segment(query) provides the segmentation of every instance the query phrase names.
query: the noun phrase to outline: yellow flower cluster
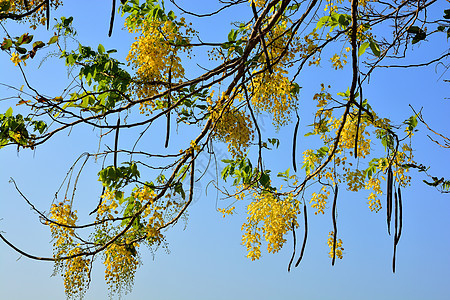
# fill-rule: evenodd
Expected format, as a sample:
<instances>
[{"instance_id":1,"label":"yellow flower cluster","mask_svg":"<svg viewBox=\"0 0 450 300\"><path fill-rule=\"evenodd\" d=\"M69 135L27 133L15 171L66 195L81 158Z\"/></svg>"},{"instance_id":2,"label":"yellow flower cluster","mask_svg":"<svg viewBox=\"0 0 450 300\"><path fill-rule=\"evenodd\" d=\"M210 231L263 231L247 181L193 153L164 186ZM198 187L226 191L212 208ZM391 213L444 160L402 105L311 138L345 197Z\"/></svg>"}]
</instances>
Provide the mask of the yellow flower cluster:
<instances>
[{"instance_id":1,"label":"yellow flower cluster","mask_svg":"<svg viewBox=\"0 0 450 300\"><path fill-rule=\"evenodd\" d=\"M160 228L165 224L167 219L169 220L177 214L183 205L183 201L178 202L173 199L171 194L167 194L165 198L155 201L156 194L154 190L147 186L145 186L132 194L135 199L143 204L150 202L151 204L147 206L142 215L141 222L145 231L147 240L152 244L159 245L164 240L164 236L161 232Z\"/></svg>"},{"instance_id":2,"label":"yellow flower cluster","mask_svg":"<svg viewBox=\"0 0 450 300\"><path fill-rule=\"evenodd\" d=\"M235 206L233 206L229 208L218 208L217 210L222 213L224 218L227 216L225 215L232 215L234 214Z\"/></svg>"},{"instance_id":3,"label":"yellow flower cluster","mask_svg":"<svg viewBox=\"0 0 450 300\"><path fill-rule=\"evenodd\" d=\"M252 4L252 2L256 4L254 5L257 7L264 7L266 4L267 0L248 0L249 3Z\"/></svg>"},{"instance_id":4,"label":"yellow flower cluster","mask_svg":"<svg viewBox=\"0 0 450 300\"><path fill-rule=\"evenodd\" d=\"M250 116L246 115L244 112L233 108L222 115L222 116L216 123L214 130L214 134L215 138L222 141L227 143L229 152L231 153L233 157L239 156L243 156L245 151L248 147L253 139L254 139L253 126Z\"/></svg>"},{"instance_id":5,"label":"yellow flower cluster","mask_svg":"<svg viewBox=\"0 0 450 300\"><path fill-rule=\"evenodd\" d=\"M313 193L311 198L310 203L314 203L310 206L318 210L316 212L315 210L315 215L319 214L320 213L324 214L324 209L326 208L327 200L331 192L327 190L325 186L322 186L321 191L318 193Z\"/></svg>"},{"instance_id":6,"label":"yellow flower cluster","mask_svg":"<svg viewBox=\"0 0 450 300\"><path fill-rule=\"evenodd\" d=\"M102 202L97 210L97 220L108 220L97 225L95 234L96 242L100 245L110 240L112 236L118 233L118 228L113 226L109 220L118 215L118 210L131 211L125 216L130 216L144 205L148 204L144 211L134 220L133 224L128 230L125 235L107 247L104 253L103 260L105 267L105 279L107 283L110 296L117 295L129 292L133 284L135 273L140 263L137 249L140 245L139 239L149 246L156 245L160 245L164 238L160 228L172 217L179 211L181 204L172 200L170 194L164 199L155 200L157 195L153 188L146 185L133 191L131 198L128 198L120 205L114 196L117 191L105 191ZM124 227L129 224L125 219L120 226Z\"/></svg>"},{"instance_id":7,"label":"yellow flower cluster","mask_svg":"<svg viewBox=\"0 0 450 300\"><path fill-rule=\"evenodd\" d=\"M43 1L29 0L28 3L28 7L25 6L25 1L21 0L1 0L0 5L3 13L9 13L18 14L27 12L39 5ZM46 14L47 6L43 5L36 11L28 17L28 20L34 25L30 26L35 29L37 24L45 25L47 20L45 16ZM58 7L62 5L62 0L50 0L50 9L53 10L57 9Z\"/></svg>"},{"instance_id":8,"label":"yellow flower cluster","mask_svg":"<svg viewBox=\"0 0 450 300\"><path fill-rule=\"evenodd\" d=\"M314 151L310 149L303 151L303 160L305 167L307 164L308 168L304 171L306 171L306 174L308 174L315 169L315 167L319 165L321 160L320 159L319 157L315 155Z\"/></svg>"},{"instance_id":9,"label":"yellow flower cluster","mask_svg":"<svg viewBox=\"0 0 450 300\"><path fill-rule=\"evenodd\" d=\"M55 250L58 250L55 255L55 258L62 256L66 253L66 249L73 244L74 230L73 228L66 227L58 225L59 224L73 226L75 225L77 218L76 211L72 211L71 206L68 199L65 199L64 202L60 202L57 204L52 204L49 218L58 224L50 222L46 222L50 227L52 236L55 241L53 245Z\"/></svg>"},{"instance_id":10,"label":"yellow flower cluster","mask_svg":"<svg viewBox=\"0 0 450 300\"><path fill-rule=\"evenodd\" d=\"M347 62L346 57L347 59L347 55L344 53L340 55L336 54L333 55L330 60L331 60L334 70L343 69L343 67ZM343 60L341 57L341 56L344 58Z\"/></svg>"},{"instance_id":11,"label":"yellow flower cluster","mask_svg":"<svg viewBox=\"0 0 450 300\"><path fill-rule=\"evenodd\" d=\"M228 143L228 150L232 155L234 157L243 156L246 150L249 146L254 137L253 123L250 116L244 112L231 105L231 107L224 107L225 102L222 96L215 108L210 107L211 112L210 117L214 121L213 134L214 138L220 141Z\"/></svg>"},{"instance_id":12,"label":"yellow flower cluster","mask_svg":"<svg viewBox=\"0 0 450 300\"><path fill-rule=\"evenodd\" d=\"M145 19L141 25L135 29L128 28L130 32L139 32L140 34L132 45L127 58L129 62L136 70L136 74L134 86L136 95L140 98L144 98L153 96L159 93L164 87L163 83L168 81L170 72L172 83L175 83L183 78L185 71L181 63L179 52L189 51L190 47L177 45L176 43L189 42L190 36L195 32L186 25L184 18L177 22L168 19L164 21L153 19ZM156 103L152 101L145 101L141 106L141 112L150 112L155 108Z\"/></svg>"},{"instance_id":13,"label":"yellow flower cluster","mask_svg":"<svg viewBox=\"0 0 450 300\"><path fill-rule=\"evenodd\" d=\"M292 85L287 76L286 77L287 71L275 67L273 73L266 72L255 75L251 83L252 93L252 104L256 107L258 111L267 111L273 115L273 123L278 128L288 123L291 118L291 112L295 111L297 102L296 97L291 93Z\"/></svg>"},{"instance_id":14,"label":"yellow flower cluster","mask_svg":"<svg viewBox=\"0 0 450 300\"><path fill-rule=\"evenodd\" d=\"M368 198L369 209L372 211L377 213L382 207L381 201L379 200L374 192L371 192Z\"/></svg>"},{"instance_id":15,"label":"yellow flower cluster","mask_svg":"<svg viewBox=\"0 0 450 300\"><path fill-rule=\"evenodd\" d=\"M301 53L301 58L305 59L309 58L309 66L313 65L318 66L320 65L321 59L320 55L321 55L322 48L318 48L318 46L317 41L321 39L315 29L312 32L304 36L305 43L301 44L297 42L297 51ZM327 38L329 38L328 35L327 33Z\"/></svg>"},{"instance_id":16,"label":"yellow flower cluster","mask_svg":"<svg viewBox=\"0 0 450 300\"><path fill-rule=\"evenodd\" d=\"M10 59L15 65L16 67L21 61L22 63L22 61L19 56L16 52L14 52L11 54L11 58Z\"/></svg>"},{"instance_id":17,"label":"yellow flower cluster","mask_svg":"<svg viewBox=\"0 0 450 300\"><path fill-rule=\"evenodd\" d=\"M88 287L89 283L89 270L90 260L80 256L67 260L63 261L63 273L64 281L65 293L68 299L82 299ZM77 247L70 250L67 254L70 255L75 255L81 253L83 250Z\"/></svg>"},{"instance_id":18,"label":"yellow flower cluster","mask_svg":"<svg viewBox=\"0 0 450 300\"><path fill-rule=\"evenodd\" d=\"M327 10L330 14L337 11L338 9L338 8L334 2L333 4L333 0L327 0L327 3L324 9L325 13ZM338 4L340 4L344 1L342 0L337 0L335 2Z\"/></svg>"},{"instance_id":19,"label":"yellow flower cluster","mask_svg":"<svg viewBox=\"0 0 450 300\"><path fill-rule=\"evenodd\" d=\"M113 213L117 214L118 203L115 199L114 192L109 191L111 190L106 190L104 194L102 196L103 200L99 206L97 210L97 216L100 220L101 219L100 217L104 215L108 218L111 219L113 218Z\"/></svg>"},{"instance_id":20,"label":"yellow flower cluster","mask_svg":"<svg viewBox=\"0 0 450 300\"><path fill-rule=\"evenodd\" d=\"M353 171L349 170L345 173L344 172L344 177L347 182L348 188L351 191L358 191L364 187L365 185L365 180L366 174L365 176L364 172L359 169L357 169Z\"/></svg>"},{"instance_id":21,"label":"yellow flower cluster","mask_svg":"<svg viewBox=\"0 0 450 300\"><path fill-rule=\"evenodd\" d=\"M371 134L365 129L369 125L367 122L361 121L358 128L357 117L358 111L355 109L353 112L355 117L351 118L347 118L343 129L341 133L341 138L339 142L339 147L341 151L346 149L350 149L350 155L353 155L354 147L355 147L356 135L358 129L358 157L364 158L370 153L371 147L371 140L367 138ZM332 127L337 129L342 121L342 117L338 120L339 119L330 118L330 122Z\"/></svg>"},{"instance_id":22,"label":"yellow flower cluster","mask_svg":"<svg viewBox=\"0 0 450 300\"><path fill-rule=\"evenodd\" d=\"M371 177L365 184L365 189L374 191L372 192L371 192L368 198L368 202L369 208L371 211L378 212L382 207L381 201L378 199L377 195L381 195L383 193L382 192L379 179L375 177Z\"/></svg>"},{"instance_id":23,"label":"yellow flower cluster","mask_svg":"<svg viewBox=\"0 0 450 300\"><path fill-rule=\"evenodd\" d=\"M63 200L65 201L51 206L49 219L59 224L48 222L47 223L50 227L52 236L55 241L53 245L54 247L54 257L57 259L55 263L55 273L61 273L64 279L65 292L69 300L70 299L75 299L82 298L88 286L89 278L89 268L90 260L82 256L79 256L71 259L63 260L58 260L59 257L75 255L83 252L79 243L75 245L74 240L75 234L74 229L62 226L61 225L75 226L76 220L77 220L76 211L72 211L71 206L68 199Z\"/></svg>"},{"instance_id":24,"label":"yellow flower cluster","mask_svg":"<svg viewBox=\"0 0 450 300\"><path fill-rule=\"evenodd\" d=\"M343 258L343 252L344 248L342 246L343 244L341 239L337 239L336 242L336 244L335 257L341 259ZM335 232L331 231L328 236L329 236L327 243L330 248L329 257L332 258L333 256L334 249L333 248L334 233Z\"/></svg>"},{"instance_id":25,"label":"yellow flower cluster","mask_svg":"<svg viewBox=\"0 0 450 300\"><path fill-rule=\"evenodd\" d=\"M118 294L119 296L124 288L126 293L130 291L134 281L135 272L140 263L135 248L139 246L135 243L132 245L121 245L114 243L105 249L104 255L105 275L105 279L108 285L110 296Z\"/></svg>"},{"instance_id":26,"label":"yellow flower cluster","mask_svg":"<svg viewBox=\"0 0 450 300\"><path fill-rule=\"evenodd\" d=\"M317 117L321 116L324 112L325 111L323 110L332 99L332 97L330 93L326 91L325 85L321 82L321 91L318 93L314 94L313 99L313 100L317 101L317 105L315 105L319 108L316 113L316 117ZM332 111L330 110L326 110L325 112L329 113L328 114L324 116L328 118L332 116L331 115ZM327 87L330 88L330 86Z\"/></svg>"},{"instance_id":27,"label":"yellow flower cluster","mask_svg":"<svg viewBox=\"0 0 450 300\"><path fill-rule=\"evenodd\" d=\"M297 98L292 92L293 85L287 76L288 73L287 68L292 66L290 62L295 58L296 53L302 50L298 37L291 42L290 48L286 49L286 46L293 33L288 30L288 20L281 20L266 36L267 51L271 65L272 72L261 72L262 69L267 68L267 59L264 54L259 57L260 68L253 71L253 76L252 81L247 88L252 91L251 101L258 111L265 111L273 114L273 124L278 128L288 123L291 117L291 112L295 111L297 103ZM286 54L277 63L273 63L284 53Z\"/></svg>"},{"instance_id":28,"label":"yellow flower cluster","mask_svg":"<svg viewBox=\"0 0 450 300\"><path fill-rule=\"evenodd\" d=\"M253 260L259 259L261 255L261 232L268 244L266 249L270 253L274 253L278 252L286 241L284 235L291 230L292 226L298 227L297 216L300 212L300 201L293 199L291 195L284 199L280 199L271 193L267 192L262 192L254 195L255 199L247 206L248 213L247 222L242 225L242 231L244 231L242 238L242 242L246 247L248 252L247 257Z\"/></svg>"}]
</instances>

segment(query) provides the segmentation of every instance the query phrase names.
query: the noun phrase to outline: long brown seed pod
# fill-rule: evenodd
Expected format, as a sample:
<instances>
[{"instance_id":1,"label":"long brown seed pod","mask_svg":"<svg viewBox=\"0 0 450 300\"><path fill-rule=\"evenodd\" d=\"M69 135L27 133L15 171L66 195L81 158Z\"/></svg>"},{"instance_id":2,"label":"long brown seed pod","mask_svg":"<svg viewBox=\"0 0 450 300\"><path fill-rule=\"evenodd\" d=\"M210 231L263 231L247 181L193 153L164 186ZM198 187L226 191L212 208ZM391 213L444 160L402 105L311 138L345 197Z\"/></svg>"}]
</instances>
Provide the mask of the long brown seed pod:
<instances>
[{"instance_id":1,"label":"long brown seed pod","mask_svg":"<svg viewBox=\"0 0 450 300\"><path fill-rule=\"evenodd\" d=\"M395 267L396 255L396 251L398 240L398 200L397 193L394 189L395 201L395 217L394 225L395 223L394 242L393 257L392 264L392 268L394 274L395 272Z\"/></svg>"},{"instance_id":2,"label":"long brown seed pod","mask_svg":"<svg viewBox=\"0 0 450 300\"><path fill-rule=\"evenodd\" d=\"M117 157L118 149L117 151L118 145L119 132L120 124L120 118L118 118L116 128L115 140L114 153L114 168L117 169Z\"/></svg>"},{"instance_id":3,"label":"long brown seed pod","mask_svg":"<svg viewBox=\"0 0 450 300\"><path fill-rule=\"evenodd\" d=\"M288 272L290 272L291 266L295 256L296 250L296 235L295 231L294 222L292 222L291 227L292 227L293 239L293 253L289 262L288 267Z\"/></svg>"},{"instance_id":4,"label":"long brown seed pod","mask_svg":"<svg viewBox=\"0 0 450 300\"><path fill-rule=\"evenodd\" d=\"M402 231L402 203L401 190L399 186L398 188L398 192L399 210L399 231L397 237L397 243L400 238Z\"/></svg>"},{"instance_id":5,"label":"long brown seed pod","mask_svg":"<svg viewBox=\"0 0 450 300\"><path fill-rule=\"evenodd\" d=\"M296 148L297 134L300 121L298 114L297 115L297 122L294 130L293 141L292 157L293 163L293 167L295 172L297 172L296 163Z\"/></svg>"},{"instance_id":6,"label":"long brown seed pod","mask_svg":"<svg viewBox=\"0 0 450 300\"><path fill-rule=\"evenodd\" d=\"M388 169L387 182L387 218L388 232L390 236L390 227L392 211L392 192L393 176L392 169L390 165Z\"/></svg>"},{"instance_id":7,"label":"long brown seed pod","mask_svg":"<svg viewBox=\"0 0 450 300\"><path fill-rule=\"evenodd\" d=\"M49 30L50 14L50 0L47 0L46 3L47 8L46 11L46 20L47 30Z\"/></svg>"},{"instance_id":8,"label":"long brown seed pod","mask_svg":"<svg viewBox=\"0 0 450 300\"><path fill-rule=\"evenodd\" d=\"M307 213L307 209L305 201L303 201L304 207L304 223L305 229L303 242L301 252L299 257L295 265L295 267L297 267L301 261L303 257L304 251L305 250L308 233L308 226Z\"/></svg>"},{"instance_id":9,"label":"long brown seed pod","mask_svg":"<svg viewBox=\"0 0 450 300\"><path fill-rule=\"evenodd\" d=\"M115 13L116 0L112 0L112 8L110 20L110 23L108 35L110 38L112 34L114 21Z\"/></svg>"},{"instance_id":10,"label":"long brown seed pod","mask_svg":"<svg viewBox=\"0 0 450 300\"><path fill-rule=\"evenodd\" d=\"M170 134L170 111L169 109L167 113L166 127L166 131L165 148L167 148L168 147ZM170 108L171 104L171 95L170 91L171 87L172 65L169 70L168 78L169 84L169 91L167 99L168 99L168 106L166 107Z\"/></svg>"},{"instance_id":11,"label":"long brown seed pod","mask_svg":"<svg viewBox=\"0 0 450 300\"><path fill-rule=\"evenodd\" d=\"M354 157L357 158L358 142L359 131L361 119L362 103L363 99L362 94L362 88L360 78L358 75L358 81L360 93L360 105L358 111L358 115L356 133L355 140Z\"/></svg>"},{"instance_id":12,"label":"long brown seed pod","mask_svg":"<svg viewBox=\"0 0 450 300\"><path fill-rule=\"evenodd\" d=\"M332 218L334 230L333 243L333 249L332 266L334 266L336 254L336 250L337 232L336 211L336 206L338 191L338 186L339 185L335 184L335 193L333 202L332 213Z\"/></svg>"}]
</instances>

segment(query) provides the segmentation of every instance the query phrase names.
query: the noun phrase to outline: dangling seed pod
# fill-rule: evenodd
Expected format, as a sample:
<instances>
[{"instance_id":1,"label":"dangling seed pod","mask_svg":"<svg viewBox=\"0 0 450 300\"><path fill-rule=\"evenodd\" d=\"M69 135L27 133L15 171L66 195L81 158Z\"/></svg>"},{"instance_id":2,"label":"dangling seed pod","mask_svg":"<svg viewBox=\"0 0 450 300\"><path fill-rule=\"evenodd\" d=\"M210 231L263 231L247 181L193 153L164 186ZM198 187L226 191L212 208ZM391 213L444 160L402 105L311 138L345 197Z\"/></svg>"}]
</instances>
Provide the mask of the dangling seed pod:
<instances>
[{"instance_id":1,"label":"dangling seed pod","mask_svg":"<svg viewBox=\"0 0 450 300\"><path fill-rule=\"evenodd\" d=\"M297 134L300 121L300 119L298 115L297 116L297 122L294 130L293 143L292 155L293 165L294 171L297 172L296 163L296 148Z\"/></svg>"},{"instance_id":2,"label":"dangling seed pod","mask_svg":"<svg viewBox=\"0 0 450 300\"><path fill-rule=\"evenodd\" d=\"M337 232L336 213L336 206L338 191L338 186L339 185L335 184L335 193L333 202L332 213L332 217L334 230L333 243L333 249L332 266L334 266L336 255L336 250Z\"/></svg>"},{"instance_id":3,"label":"dangling seed pod","mask_svg":"<svg viewBox=\"0 0 450 300\"><path fill-rule=\"evenodd\" d=\"M395 273L396 257L396 249L401 235L402 227L402 208L401 191L399 186L398 188L398 192L399 193L395 192L395 228L394 243L393 260L392 265L393 273Z\"/></svg>"},{"instance_id":4,"label":"dangling seed pod","mask_svg":"<svg viewBox=\"0 0 450 300\"><path fill-rule=\"evenodd\" d=\"M395 201L395 211L394 222L395 226L394 239L393 259L392 264L392 268L394 274L395 272L395 268L396 254L396 250L398 239L397 241L398 229L398 200L397 193L394 189Z\"/></svg>"},{"instance_id":5,"label":"dangling seed pod","mask_svg":"<svg viewBox=\"0 0 450 300\"><path fill-rule=\"evenodd\" d=\"M308 233L308 227L307 212L307 208L304 200L304 223L305 229L303 242L301 252L299 257L295 265L295 267L297 267L301 261L303 257L304 251L305 250Z\"/></svg>"},{"instance_id":6,"label":"dangling seed pod","mask_svg":"<svg viewBox=\"0 0 450 300\"><path fill-rule=\"evenodd\" d=\"M391 166L389 165L388 169L387 182L387 217L388 233L390 236L390 227L392 211L392 195L393 179L393 175Z\"/></svg>"},{"instance_id":7,"label":"dangling seed pod","mask_svg":"<svg viewBox=\"0 0 450 300\"><path fill-rule=\"evenodd\" d=\"M295 256L296 250L296 235L295 231L294 222L292 222L291 227L291 228L293 235L293 253L289 262L288 267L288 272L290 272L291 266Z\"/></svg>"}]
</instances>

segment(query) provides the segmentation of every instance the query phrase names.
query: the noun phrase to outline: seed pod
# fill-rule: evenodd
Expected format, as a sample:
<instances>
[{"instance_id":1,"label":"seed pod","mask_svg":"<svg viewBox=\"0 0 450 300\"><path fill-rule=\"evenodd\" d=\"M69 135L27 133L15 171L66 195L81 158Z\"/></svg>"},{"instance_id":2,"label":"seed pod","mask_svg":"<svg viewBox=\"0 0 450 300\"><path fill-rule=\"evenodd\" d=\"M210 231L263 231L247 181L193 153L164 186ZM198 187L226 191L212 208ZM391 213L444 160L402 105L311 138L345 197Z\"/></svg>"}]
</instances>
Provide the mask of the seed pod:
<instances>
[{"instance_id":1,"label":"seed pod","mask_svg":"<svg viewBox=\"0 0 450 300\"><path fill-rule=\"evenodd\" d=\"M399 210L399 230L397 238L397 242L399 240L402 232L402 203L401 190L399 186L398 188L398 192Z\"/></svg>"},{"instance_id":2,"label":"seed pod","mask_svg":"<svg viewBox=\"0 0 450 300\"><path fill-rule=\"evenodd\" d=\"M333 243L333 249L332 266L334 266L336 255L336 248L337 232L336 213L336 206L338 191L338 186L339 185L335 184L335 193L333 202L332 213L332 217L334 230Z\"/></svg>"},{"instance_id":3,"label":"seed pod","mask_svg":"<svg viewBox=\"0 0 450 300\"><path fill-rule=\"evenodd\" d=\"M303 242L301 252L299 257L295 265L295 267L297 267L302 259L303 258L304 250L305 250L308 233L308 229L307 212L307 208L305 202L306 201L302 201L304 202L304 220L305 230Z\"/></svg>"},{"instance_id":4,"label":"seed pod","mask_svg":"<svg viewBox=\"0 0 450 300\"><path fill-rule=\"evenodd\" d=\"M390 165L388 169L387 182L387 218L388 232L390 236L390 228L392 209L392 191L393 179L393 175L392 170Z\"/></svg>"},{"instance_id":5,"label":"seed pod","mask_svg":"<svg viewBox=\"0 0 450 300\"><path fill-rule=\"evenodd\" d=\"M291 227L293 235L293 253L289 262L288 267L288 272L290 272L291 267L293 260L295 256L296 250L296 235L295 231L294 222L292 222Z\"/></svg>"},{"instance_id":6,"label":"seed pod","mask_svg":"<svg viewBox=\"0 0 450 300\"><path fill-rule=\"evenodd\" d=\"M395 214L394 218L395 218L394 222L395 226L394 239L394 243L393 256L392 267L393 273L395 273L395 269L396 253L396 249L398 241L398 200L397 193L394 189L395 201Z\"/></svg>"},{"instance_id":7,"label":"seed pod","mask_svg":"<svg viewBox=\"0 0 450 300\"><path fill-rule=\"evenodd\" d=\"M296 163L296 148L297 134L300 121L300 119L297 114L297 122L294 130L293 143L292 155L293 165L294 171L297 172Z\"/></svg>"}]
</instances>

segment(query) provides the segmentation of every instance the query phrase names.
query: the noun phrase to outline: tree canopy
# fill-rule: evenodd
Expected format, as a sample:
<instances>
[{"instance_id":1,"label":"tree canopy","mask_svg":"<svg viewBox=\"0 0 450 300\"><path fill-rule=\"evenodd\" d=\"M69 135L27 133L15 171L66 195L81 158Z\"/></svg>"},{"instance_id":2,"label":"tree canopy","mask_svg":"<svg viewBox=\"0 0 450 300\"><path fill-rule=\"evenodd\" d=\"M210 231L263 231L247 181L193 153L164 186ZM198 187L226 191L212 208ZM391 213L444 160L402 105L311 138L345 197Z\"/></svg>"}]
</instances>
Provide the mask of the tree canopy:
<instances>
[{"instance_id":1,"label":"tree canopy","mask_svg":"<svg viewBox=\"0 0 450 300\"><path fill-rule=\"evenodd\" d=\"M102 44L88 45L77 38L77 23L82 21L69 16L52 19L52 15L63 3L58 0L28 1L0 1L0 23L3 31L2 60L21 70L16 87L2 83L9 93L0 96L9 108L0 114L0 148L15 147L18 152L34 150L78 128L88 128L97 141L98 151L80 153L67 172L47 209L40 209L12 178L13 186L50 232L53 240L53 254L41 257L16 245L15 238L0 232L2 242L30 259L54 262L55 272L62 274L67 298L82 298L89 287L94 260L102 261L111 296L132 290L136 270L141 265L140 252L166 247L166 231L187 218L199 182L217 192L218 212L228 219L237 211L245 211L247 215L242 227L242 243L250 260L258 260L264 252L278 253L289 239L294 245L288 271L300 265L307 247L308 219L316 215L329 214L332 224L326 241L332 266L344 256L344 238L339 234L338 206L344 190L367 193L368 211L385 214L388 234L393 236L392 272L396 267L396 251L403 229L402 191L410 186L411 176L423 178L423 188L430 186L442 193L449 193L450 181L415 159L415 134L419 124L429 136L431 146L450 148L450 139L435 129L419 107L404 107L409 114L407 118L393 120L376 111L377 100L364 97L371 78L393 70L442 65L445 73L450 31L450 10L440 1L373 1L357 0L345 1L241 0L219 1L216 10L200 14L185 7L181 1L135 0L111 1L111 15L105 39L122 29L113 27L119 17L131 39L126 57L116 49L106 49ZM68 81L51 95L28 79L31 74L39 74L40 70L26 66L37 60L47 63L51 59L67 67ZM244 21L227 16L233 28L226 35L210 40L195 24L207 18L212 25L215 19L237 7L246 12ZM77 198L77 188L88 164L98 165L98 191L92 191L90 200ZM415 52L429 44L440 54L424 61ZM283 145L288 145L290 165L279 165L276 152ZM319 83L309 80L308 74L319 68L324 70ZM9 26L19 26L20 36L11 36ZM90 212L80 215L76 207L90 205ZM303 95L305 88L315 90L311 98ZM289 127L289 138L277 134ZM150 148L144 140L153 141ZM41 31L42 26L53 31Z\"/></svg>"}]
</instances>

